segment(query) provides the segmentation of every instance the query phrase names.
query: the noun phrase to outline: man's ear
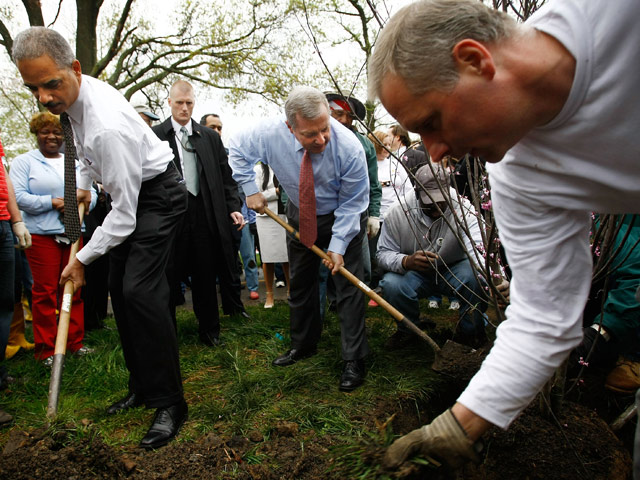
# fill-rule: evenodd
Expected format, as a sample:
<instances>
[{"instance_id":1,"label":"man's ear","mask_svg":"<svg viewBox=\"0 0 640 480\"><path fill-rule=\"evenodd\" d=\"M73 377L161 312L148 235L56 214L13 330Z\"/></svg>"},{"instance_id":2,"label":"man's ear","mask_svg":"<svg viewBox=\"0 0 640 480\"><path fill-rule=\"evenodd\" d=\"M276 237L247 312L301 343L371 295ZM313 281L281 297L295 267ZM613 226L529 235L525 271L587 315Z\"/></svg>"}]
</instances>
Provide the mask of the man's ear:
<instances>
[{"instance_id":1,"label":"man's ear","mask_svg":"<svg viewBox=\"0 0 640 480\"><path fill-rule=\"evenodd\" d=\"M473 74L480 75L492 80L496 72L496 69L493 57L489 49L482 43L472 39L463 39L454 46L452 52L452 57L457 66L458 74L466 70Z\"/></svg>"},{"instance_id":2,"label":"man's ear","mask_svg":"<svg viewBox=\"0 0 640 480\"><path fill-rule=\"evenodd\" d=\"M74 60L71 67L76 77L80 78L82 74L81 66L80 62L76 59L74 59Z\"/></svg>"},{"instance_id":3,"label":"man's ear","mask_svg":"<svg viewBox=\"0 0 640 480\"><path fill-rule=\"evenodd\" d=\"M291 126L287 120L286 122L285 122L291 133L294 134L293 128Z\"/></svg>"}]
</instances>

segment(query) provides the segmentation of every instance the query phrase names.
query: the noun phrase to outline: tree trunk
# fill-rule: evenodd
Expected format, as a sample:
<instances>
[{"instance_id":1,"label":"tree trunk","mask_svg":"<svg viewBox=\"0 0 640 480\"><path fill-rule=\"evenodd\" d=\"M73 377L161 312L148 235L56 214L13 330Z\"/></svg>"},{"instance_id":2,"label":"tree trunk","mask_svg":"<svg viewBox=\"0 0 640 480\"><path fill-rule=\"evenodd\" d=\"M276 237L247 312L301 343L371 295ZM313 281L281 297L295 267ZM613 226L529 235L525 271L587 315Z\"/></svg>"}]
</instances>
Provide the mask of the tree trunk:
<instances>
[{"instance_id":1,"label":"tree trunk","mask_svg":"<svg viewBox=\"0 0 640 480\"><path fill-rule=\"evenodd\" d=\"M103 0L77 0L77 22L76 45L76 57L80 62L83 72L88 74L92 71L97 61L97 34L96 29L98 16Z\"/></svg>"}]
</instances>

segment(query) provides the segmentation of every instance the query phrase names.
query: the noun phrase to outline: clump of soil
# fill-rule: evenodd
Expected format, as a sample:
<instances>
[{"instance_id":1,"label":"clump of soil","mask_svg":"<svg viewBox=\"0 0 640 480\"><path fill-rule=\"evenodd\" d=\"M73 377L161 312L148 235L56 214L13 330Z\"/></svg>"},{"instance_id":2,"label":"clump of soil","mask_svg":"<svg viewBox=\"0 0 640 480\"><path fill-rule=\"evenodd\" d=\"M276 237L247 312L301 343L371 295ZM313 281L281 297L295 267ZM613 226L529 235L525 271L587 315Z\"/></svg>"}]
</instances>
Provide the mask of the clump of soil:
<instances>
[{"instance_id":1,"label":"clump of soil","mask_svg":"<svg viewBox=\"0 0 640 480\"><path fill-rule=\"evenodd\" d=\"M630 454L628 433L633 425L628 425L621 433L627 442L627 448L611 430L602 417L613 419L634 399L616 405L608 400L609 409L602 408L602 401L597 402L601 408L566 401L555 419L550 419L540 411L541 396L539 396L506 431L494 427L483 439L485 444L482 463L478 466L470 465L464 468L462 472L450 472L432 465L423 465L412 461L406 462L395 472L388 472L391 477L407 479L419 479L462 478L466 480L539 479L569 480L578 479L626 480L631 478L632 463ZM452 404L478 369L489 351L489 347L476 350L448 341L443 348L438 371L445 376L447 385L440 398L434 399L417 412L414 401L399 404L378 406L377 414L392 411L392 425L395 435L404 434L427 423ZM603 381L595 384L591 379L588 399L610 398L610 394L603 391ZM380 464L385 449L377 448L368 450L367 461L376 464Z\"/></svg>"},{"instance_id":2,"label":"clump of soil","mask_svg":"<svg viewBox=\"0 0 640 480\"><path fill-rule=\"evenodd\" d=\"M237 436L224 440L213 433L196 442L174 442L157 452L148 452L138 449L121 450L105 445L99 437L74 441L65 445L68 440L63 432L52 436L42 431L31 433L15 431L12 436L0 460L0 477L15 480L36 478L40 480L109 479L173 479L180 480L222 478L246 479L325 478L330 464L329 449L333 440L329 437L317 437L312 431L302 435L292 431L286 426L276 428L269 440L264 440L259 432L252 432L251 439Z\"/></svg>"},{"instance_id":3,"label":"clump of soil","mask_svg":"<svg viewBox=\"0 0 640 480\"><path fill-rule=\"evenodd\" d=\"M541 417L536 401L505 431L495 428L485 435L482 463L478 466L468 465L460 472L450 472L445 469L413 462L405 462L396 472L387 472L391 477L406 479L440 479L459 478L467 480L539 479L570 480L586 479L601 480L625 480L631 478L631 459L628 451L603 420L593 410L577 404L566 404L558 423ZM421 425L416 420L415 410L408 409L396 411L393 421L395 434L404 434ZM372 448L367 453L367 463L381 463L384 448ZM423 418L425 424L434 417L425 412Z\"/></svg>"}]
</instances>

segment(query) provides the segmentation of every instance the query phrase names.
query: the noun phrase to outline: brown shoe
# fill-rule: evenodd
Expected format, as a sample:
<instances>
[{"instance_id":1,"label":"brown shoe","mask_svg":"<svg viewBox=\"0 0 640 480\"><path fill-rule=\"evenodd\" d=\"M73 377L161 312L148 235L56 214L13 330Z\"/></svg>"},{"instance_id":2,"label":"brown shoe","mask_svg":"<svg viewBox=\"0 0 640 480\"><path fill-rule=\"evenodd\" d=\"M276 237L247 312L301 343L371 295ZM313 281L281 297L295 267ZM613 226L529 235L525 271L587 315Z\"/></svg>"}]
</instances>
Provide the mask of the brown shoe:
<instances>
[{"instance_id":1,"label":"brown shoe","mask_svg":"<svg viewBox=\"0 0 640 480\"><path fill-rule=\"evenodd\" d=\"M640 362L636 362L620 357L614 369L607 376L605 384L605 388L618 393L627 394L633 394L640 386Z\"/></svg>"}]
</instances>

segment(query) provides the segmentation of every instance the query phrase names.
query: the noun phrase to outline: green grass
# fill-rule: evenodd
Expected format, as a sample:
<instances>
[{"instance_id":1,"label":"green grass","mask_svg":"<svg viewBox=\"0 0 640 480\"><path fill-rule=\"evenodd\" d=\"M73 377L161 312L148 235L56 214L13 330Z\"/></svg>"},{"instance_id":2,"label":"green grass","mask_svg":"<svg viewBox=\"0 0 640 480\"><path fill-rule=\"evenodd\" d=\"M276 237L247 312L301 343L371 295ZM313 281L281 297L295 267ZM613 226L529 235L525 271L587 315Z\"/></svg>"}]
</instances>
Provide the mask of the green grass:
<instances>
[{"instance_id":1,"label":"green grass","mask_svg":"<svg viewBox=\"0 0 640 480\"><path fill-rule=\"evenodd\" d=\"M189 419L176 442L196 441L211 432L225 438L258 430L268 439L277 423L284 421L297 423L300 433L313 431L320 436L328 435L344 440L344 446L329 452L334 458L336 468L349 473L349 478L373 478L376 467L363 463L361 455L368 445L389 444L394 437L389 428L381 432L371 418L378 405L403 401L423 404L436 394L440 380L430 369L434 357L428 346L404 352L386 352L383 343L395 330L392 319L380 308L367 308L367 328L371 353L367 359L368 372L364 386L351 393L342 393L337 389L342 366L339 323L335 314L328 313L317 355L287 368L273 368L270 361L289 347L288 305L279 302L270 311L259 307L247 308L253 320L221 317L223 346L213 349L199 344L196 319L190 310L179 310L178 315L180 354L185 395L190 409ZM0 446L4 445L13 429L27 430L47 428L52 435L63 429L71 440L100 435L104 442L115 447L132 448L146 432L153 413L147 410L139 409L108 417L104 408L126 394L128 376L113 319L109 318L106 323L109 328L87 333L85 343L96 350L94 354L84 357L67 356L63 375L57 420L49 427L46 417L49 371L34 359L31 352L21 353L8 362L9 372L18 379L0 398L0 408L15 416L13 427L0 431ZM439 323L446 324L456 317L444 308L428 314ZM248 453L244 461L252 463L270 462L262 454Z\"/></svg>"}]
</instances>

